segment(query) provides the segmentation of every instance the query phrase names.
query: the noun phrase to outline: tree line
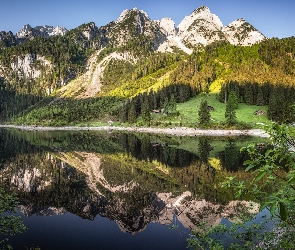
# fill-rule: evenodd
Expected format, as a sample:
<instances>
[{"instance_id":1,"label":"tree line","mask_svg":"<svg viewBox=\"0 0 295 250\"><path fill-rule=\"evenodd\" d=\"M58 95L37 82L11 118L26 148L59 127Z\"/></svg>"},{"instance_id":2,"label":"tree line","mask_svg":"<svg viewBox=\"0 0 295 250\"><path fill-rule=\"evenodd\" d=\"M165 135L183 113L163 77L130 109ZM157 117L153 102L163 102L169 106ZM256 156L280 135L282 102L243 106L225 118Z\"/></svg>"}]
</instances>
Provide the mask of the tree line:
<instances>
[{"instance_id":1,"label":"tree line","mask_svg":"<svg viewBox=\"0 0 295 250\"><path fill-rule=\"evenodd\" d=\"M282 84L278 85L274 85L270 83L264 83L262 84L247 82L240 83L236 81L229 81L222 85L221 90L219 94L219 100L226 103L230 93L233 92L235 93L237 97L239 102L243 102L249 105L256 105L260 106L267 105L268 109L267 115L270 120L276 121L280 123L290 123L295 121L294 94L295 96L295 86Z\"/></svg>"},{"instance_id":2,"label":"tree line","mask_svg":"<svg viewBox=\"0 0 295 250\"><path fill-rule=\"evenodd\" d=\"M189 85L179 84L175 84L164 87L160 90L156 92L155 91L145 92L125 101L120 108L118 113L119 119L123 122L135 123L136 119L141 115L144 123L149 123L151 119L150 114L152 110L166 114L177 114L176 107L176 103L182 103L187 101L191 98L197 95L197 90L193 88Z\"/></svg>"}]
</instances>

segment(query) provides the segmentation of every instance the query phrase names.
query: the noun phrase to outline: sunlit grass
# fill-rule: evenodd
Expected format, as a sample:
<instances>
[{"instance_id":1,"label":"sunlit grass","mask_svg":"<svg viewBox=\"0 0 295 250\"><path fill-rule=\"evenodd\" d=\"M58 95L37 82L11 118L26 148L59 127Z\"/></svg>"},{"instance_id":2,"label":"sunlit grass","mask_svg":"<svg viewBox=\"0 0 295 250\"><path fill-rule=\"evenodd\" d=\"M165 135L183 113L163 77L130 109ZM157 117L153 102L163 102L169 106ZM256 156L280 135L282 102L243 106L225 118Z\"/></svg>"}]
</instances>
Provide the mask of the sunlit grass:
<instances>
[{"instance_id":1,"label":"sunlit grass","mask_svg":"<svg viewBox=\"0 0 295 250\"><path fill-rule=\"evenodd\" d=\"M180 113L180 119L187 122L198 123L198 111L200 107L201 101L203 99L207 100L209 106L212 106L215 110L210 112L211 118L214 123L224 122L225 118L226 104L221 102L217 98L217 94L208 93L210 94L201 94L192 99L187 102L178 104L177 109ZM254 125L265 124L269 124L270 122L267 117L266 114L267 110L267 106L260 106L252 105L250 106L243 103L239 103L238 108L236 111L237 120L240 122L250 123ZM260 109L264 111L265 115L254 115L254 112Z\"/></svg>"}]
</instances>

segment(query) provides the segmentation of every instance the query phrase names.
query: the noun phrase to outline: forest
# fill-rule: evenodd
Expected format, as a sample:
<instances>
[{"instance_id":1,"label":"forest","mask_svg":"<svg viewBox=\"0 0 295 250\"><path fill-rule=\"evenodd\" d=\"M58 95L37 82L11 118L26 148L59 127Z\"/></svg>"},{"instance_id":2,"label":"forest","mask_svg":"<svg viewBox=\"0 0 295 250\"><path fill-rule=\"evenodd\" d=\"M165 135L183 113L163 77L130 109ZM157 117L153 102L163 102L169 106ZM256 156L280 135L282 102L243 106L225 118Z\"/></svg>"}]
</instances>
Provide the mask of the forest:
<instances>
[{"instance_id":1,"label":"forest","mask_svg":"<svg viewBox=\"0 0 295 250\"><path fill-rule=\"evenodd\" d=\"M76 124L88 122L113 120L121 122L136 123L139 117L146 125L150 124L151 114L158 111L165 115L170 114L177 115L176 103L183 103L201 93L210 93L210 85L219 83L219 92L218 97L221 103L226 102L231 90L236 93L239 102L249 105L264 105L268 107L267 115L268 119L282 123L289 123L294 122L294 108L293 103L295 76L295 37L281 39L273 38L251 46L235 46L225 42L215 42L202 49L195 49L190 56L180 52L168 53L152 52L151 47L141 47L145 42L145 38L139 36L127 43L116 46L109 43L98 57L98 62L114 51L127 51L139 56L135 64L113 59L106 65L102 80L102 92L95 97L87 99L61 98L56 94L56 90L87 71L86 66L87 58L96 51L95 46L87 46L77 42L78 33L77 29L63 37L55 36L48 38L37 38L16 46L1 47L0 60L2 66L5 70L5 76L0 76L0 102L1 122L9 122L23 124L56 125ZM29 54L34 57L41 56L50 62L50 66L34 65L42 71L39 78L26 77L12 70L9 66L16 58Z\"/></svg>"}]
</instances>

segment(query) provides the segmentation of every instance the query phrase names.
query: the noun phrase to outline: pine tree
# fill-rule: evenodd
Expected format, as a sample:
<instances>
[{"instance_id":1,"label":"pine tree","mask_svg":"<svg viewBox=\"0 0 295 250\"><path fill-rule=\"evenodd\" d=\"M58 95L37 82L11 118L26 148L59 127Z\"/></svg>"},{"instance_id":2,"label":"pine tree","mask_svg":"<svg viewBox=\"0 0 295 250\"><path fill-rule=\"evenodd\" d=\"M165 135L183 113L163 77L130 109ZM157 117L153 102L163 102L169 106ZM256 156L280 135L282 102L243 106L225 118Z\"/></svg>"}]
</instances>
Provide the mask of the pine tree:
<instances>
[{"instance_id":1,"label":"pine tree","mask_svg":"<svg viewBox=\"0 0 295 250\"><path fill-rule=\"evenodd\" d=\"M120 108L119 115L121 122L127 122L128 120L128 111L130 106L129 101L125 103L124 103L122 107Z\"/></svg>"},{"instance_id":2,"label":"pine tree","mask_svg":"<svg viewBox=\"0 0 295 250\"><path fill-rule=\"evenodd\" d=\"M245 103L249 105L253 105L254 101L253 89L251 84L249 83L248 82L245 86L244 95L244 99Z\"/></svg>"},{"instance_id":3,"label":"pine tree","mask_svg":"<svg viewBox=\"0 0 295 250\"><path fill-rule=\"evenodd\" d=\"M259 86L258 85L258 90L256 104L259 106L263 106L265 104L264 101L263 92L261 87Z\"/></svg>"},{"instance_id":4,"label":"pine tree","mask_svg":"<svg viewBox=\"0 0 295 250\"><path fill-rule=\"evenodd\" d=\"M149 97L145 96L142 105L141 109L142 119L144 123L149 124L151 120L150 108L149 105L148 98Z\"/></svg>"},{"instance_id":5,"label":"pine tree","mask_svg":"<svg viewBox=\"0 0 295 250\"><path fill-rule=\"evenodd\" d=\"M175 94L172 94L170 99L169 106L169 110L171 113L175 113L176 111L176 101L174 95Z\"/></svg>"},{"instance_id":6,"label":"pine tree","mask_svg":"<svg viewBox=\"0 0 295 250\"><path fill-rule=\"evenodd\" d=\"M228 99L226 106L225 119L226 117L226 123L230 125L233 125L237 123L236 112L235 113L236 101L236 96L235 92L231 92Z\"/></svg>"},{"instance_id":7,"label":"pine tree","mask_svg":"<svg viewBox=\"0 0 295 250\"><path fill-rule=\"evenodd\" d=\"M206 100L202 100L201 103L198 113L199 117L199 125L203 127L205 127L209 125L210 120L211 116L208 108L208 104Z\"/></svg>"},{"instance_id":8,"label":"pine tree","mask_svg":"<svg viewBox=\"0 0 295 250\"><path fill-rule=\"evenodd\" d=\"M209 163L208 162L210 151L211 149L212 151L212 147L209 142L209 139L205 137L201 137L199 138L198 149L198 153L201 161L205 163Z\"/></svg>"},{"instance_id":9,"label":"pine tree","mask_svg":"<svg viewBox=\"0 0 295 250\"><path fill-rule=\"evenodd\" d=\"M236 109L238 108L238 99L237 95L235 91L231 91L229 94L229 97L228 98L232 104L233 108Z\"/></svg>"},{"instance_id":10,"label":"pine tree","mask_svg":"<svg viewBox=\"0 0 295 250\"><path fill-rule=\"evenodd\" d=\"M131 123L135 123L136 121L136 110L135 105L133 100L131 103L131 104L130 108L128 112L128 122Z\"/></svg>"}]
</instances>

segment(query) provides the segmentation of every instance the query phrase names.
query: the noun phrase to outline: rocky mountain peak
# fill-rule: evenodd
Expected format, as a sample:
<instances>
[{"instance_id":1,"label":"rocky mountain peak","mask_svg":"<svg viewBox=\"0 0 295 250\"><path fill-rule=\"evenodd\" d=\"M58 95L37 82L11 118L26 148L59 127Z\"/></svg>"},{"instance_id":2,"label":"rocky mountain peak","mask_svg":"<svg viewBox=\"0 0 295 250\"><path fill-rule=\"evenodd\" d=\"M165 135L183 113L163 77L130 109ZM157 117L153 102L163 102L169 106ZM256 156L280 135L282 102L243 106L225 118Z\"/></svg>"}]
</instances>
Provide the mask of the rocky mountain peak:
<instances>
[{"instance_id":1,"label":"rocky mountain peak","mask_svg":"<svg viewBox=\"0 0 295 250\"><path fill-rule=\"evenodd\" d=\"M57 26L57 27L53 29L51 35L59 35L63 36L69 31L65 28L60 26Z\"/></svg>"},{"instance_id":2,"label":"rocky mountain peak","mask_svg":"<svg viewBox=\"0 0 295 250\"><path fill-rule=\"evenodd\" d=\"M242 18L236 20L224 27L218 16L210 12L209 8L205 6L201 6L193 11L190 15L185 17L177 27L172 19L167 17L156 21L151 20L146 12L135 7L131 9L123 10L118 19L100 28L96 27L94 22L82 25L72 31L74 38L84 47L93 46L96 48L102 48L111 42L113 46L121 46L129 41L143 35L152 43L154 43L154 48L157 49L161 46L163 51L172 51L175 46L187 53L197 46L205 46L216 41L227 41L235 45L251 45L261 41L266 38L260 32ZM47 38L54 35L65 35L69 30L59 26L55 27L47 25L32 28L28 23L16 34L15 38L17 42L15 44L37 37L43 37ZM3 33L0 38L3 42ZM13 42L8 43L13 45Z\"/></svg>"},{"instance_id":3,"label":"rocky mountain peak","mask_svg":"<svg viewBox=\"0 0 295 250\"><path fill-rule=\"evenodd\" d=\"M199 44L202 45L207 45L215 41L225 40L224 36L221 31L223 25L219 18L214 14L211 13L208 7L202 6L194 11L190 16L186 16L178 26L179 31L178 35L182 40L186 44L192 47Z\"/></svg>"},{"instance_id":4,"label":"rocky mountain peak","mask_svg":"<svg viewBox=\"0 0 295 250\"><path fill-rule=\"evenodd\" d=\"M193 13L198 13L205 12L210 13L210 9L206 6L200 6L200 7L196 9Z\"/></svg>"},{"instance_id":5,"label":"rocky mountain peak","mask_svg":"<svg viewBox=\"0 0 295 250\"><path fill-rule=\"evenodd\" d=\"M243 46L252 45L256 43L260 42L265 39L265 36L254 27L250 24L243 18L241 18L234 21L228 25L222 28L222 32L224 33L226 38L231 44L235 45L239 45Z\"/></svg>"},{"instance_id":6,"label":"rocky mountain peak","mask_svg":"<svg viewBox=\"0 0 295 250\"><path fill-rule=\"evenodd\" d=\"M26 25L24 25L20 31L16 33L16 37L19 38L25 38L29 35L32 30L32 27L28 24Z\"/></svg>"},{"instance_id":7,"label":"rocky mountain peak","mask_svg":"<svg viewBox=\"0 0 295 250\"><path fill-rule=\"evenodd\" d=\"M132 8L134 9L129 10L127 9L123 10L119 17L116 21L116 23L119 23L130 17L130 14L135 13L138 15L146 18L149 19L149 18L146 12L142 10L138 10L137 7Z\"/></svg>"},{"instance_id":8,"label":"rocky mountain peak","mask_svg":"<svg viewBox=\"0 0 295 250\"><path fill-rule=\"evenodd\" d=\"M108 34L108 38L111 43L115 46L121 46L125 44L130 41L135 42L144 39L149 42L148 47L153 43L155 49L166 39L165 31L159 27L159 22L151 20L147 14L147 13L142 10L138 10L136 7L130 10L124 10L119 17L113 24L109 24L110 30Z\"/></svg>"},{"instance_id":9,"label":"rocky mountain peak","mask_svg":"<svg viewBox=\"0 0 295 250\"><path fill-rule=\"evenodd\" d=\"M199 21L197 20L203 20L211 24L215 29L219 29L220 30L223 26L222 22L220 20L216 15L211 13L209 8L205 6L202 6L194 11L190 16L186 16L178 26L179 30L180 33L184 32L193 24L195 24Z\"/></svg>"}]
</instances>

